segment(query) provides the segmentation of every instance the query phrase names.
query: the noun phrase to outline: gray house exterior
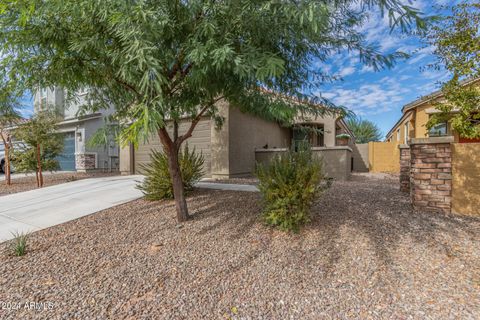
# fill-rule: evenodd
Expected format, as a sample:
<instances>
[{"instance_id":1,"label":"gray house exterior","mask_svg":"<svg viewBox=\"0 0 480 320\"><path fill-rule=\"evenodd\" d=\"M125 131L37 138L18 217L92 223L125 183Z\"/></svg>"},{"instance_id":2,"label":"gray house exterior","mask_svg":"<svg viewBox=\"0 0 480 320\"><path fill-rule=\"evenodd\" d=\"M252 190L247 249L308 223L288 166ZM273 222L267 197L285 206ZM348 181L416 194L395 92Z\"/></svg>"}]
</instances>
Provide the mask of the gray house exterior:
<instances>
[{"instance_id":1,"label":"gray house exterior","mask_svg":"<svg viewBox=\"0 0 480 320\"><path fill-rule=\"evenodd\" d=\"M59 110L63 120L58 124L59 130L64 136L64 147L63 154L58 158L61 171L77 171L77 172L118 170L119 164L119 153L118 145L112 140L105 146L92 148L87 146L87 142L98 129L102 128L105 124L106 117L113 113L113 107L96 113L88 113L83 115L79 115L80 106L83 105L88 97L88 90L76 93L76 98L74 102L67 102L65 89L59 87L40 89L34 93L34 112L36 113L49 106L54 106Z\"/></svg>"}]
</instances>

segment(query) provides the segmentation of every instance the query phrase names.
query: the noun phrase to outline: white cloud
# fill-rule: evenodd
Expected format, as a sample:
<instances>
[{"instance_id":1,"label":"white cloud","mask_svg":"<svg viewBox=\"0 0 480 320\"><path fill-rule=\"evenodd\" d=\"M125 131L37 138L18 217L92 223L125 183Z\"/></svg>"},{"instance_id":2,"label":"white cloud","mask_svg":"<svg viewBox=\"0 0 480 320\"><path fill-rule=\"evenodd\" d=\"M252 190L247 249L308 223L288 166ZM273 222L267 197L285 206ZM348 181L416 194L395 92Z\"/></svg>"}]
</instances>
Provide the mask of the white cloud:
<instances>
[{"instance_id":1,"label":"white cloud","mask_svg":"<svg viewBox=\"0 0 480 320\"><path fill-rule=\"evenodd\" d=\"M404 88L394 79L388 79L388 81L382 79L376 83L370 84L364 84L357 88L349 89L338 87L328 92L322 93L322 96L330 100L338 105L345 106L359 115L372 115L393 110L399 102L401 102L404 98L404 94L410 90Z\"/></svg>"},{"instance_id":2,"label":"white cloud","mask_svg":"<svg viewBox=\"0 0 480 320\"><path fill-rule=\"evenodd\" d=\"M339 74L341 77L345 77L354 73L355 73L356 70L355 67L351 66L347 66L349 67L346 67L341 70L340 70Z\"/></svg>"},{"instance_id":3,"label":"white cloud","mask_svg":"<svg viewBox=\"0 0 480 320\"><path fill-rule=\"evenodd\" d=\"M429 46L419 49L412 53L412 57L406 62L409 64L415 64L420 61L432 55L435 49L433 46Z\"/></svg>"},{"instance_id":4,"label":"white cloud","mask_svg":"<svg viewBox=\"0 0 480 320\"><path fill-rule=\"evenodd\" d=\"M373 67L368 65L363 65L359 72L360 72L360 74L364 73L373 72L375 71Z\"/></svg>"}]
</instances>

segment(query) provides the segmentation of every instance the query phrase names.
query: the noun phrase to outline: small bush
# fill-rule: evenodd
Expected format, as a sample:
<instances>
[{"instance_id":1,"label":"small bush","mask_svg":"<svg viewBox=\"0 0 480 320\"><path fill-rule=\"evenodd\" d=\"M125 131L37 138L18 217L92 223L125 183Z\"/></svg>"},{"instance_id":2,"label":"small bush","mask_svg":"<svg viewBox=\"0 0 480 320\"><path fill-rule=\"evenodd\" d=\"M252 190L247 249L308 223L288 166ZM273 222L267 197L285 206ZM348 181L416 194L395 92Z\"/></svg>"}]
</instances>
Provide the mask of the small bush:
<instances>
[{"instance_id":1,"label":"small bush","mask_svg":"<svg viewBox=\"0 0 480 320\"><path fill-rule=\"evenodd\" d=\"M259 180L259 188L265 203L265 207L263 213L263 217L267 224L278 227L283 230L298 232L300 227L304 224L310 221L310 209L315 199L325 187L320 185L323 179L322 164L320 159L314 159L309 146L302 146L297 153L292 150L285 154L277 156L268 164L262 165L258 165L256 173Z\"/></svg>"},{"instance_id":2,"label":"small bush","mask_svg":"<svg viewBox=\"0 0 480 320\"><path fill-rule=\"evenodd\" d=\"M164 199L173 199L173 188L169 172L167 155L162 152L153 150L150 156L151 160L149 164L140 166L145 176L144 181L136 187L143 192L147 200L154 201ZM187 192L192 190L194 184L200 180L203 175L202 169L204 162L204 158L201 152L200 154L195 153L195 149L190 152L187 144L182 152L179 153L179 163L184 187Z\"/></svg>"},{"instance_id":3,"label":"small bush","mask_svg":"<svg viewBox=\"0 0 480 320\"><path fill-rule=\"evenodd\" d=\"M78 180L76 176L72 175L66 178L67 183L68 182L73 182Z\"/></svg>"},{"instance_id":4,"label":"small bush","mask_svg":"<svg viewBox=\"0 0 480 320\"><path fill-rule=\"evenodd\" d=\"M10 251L12 255L17 256L22 256L26 254L27 248L27 243L29 235L30 234L26 233L13 232L12 234L14 237L10 244Z\"/></svg>"}]
</instances>

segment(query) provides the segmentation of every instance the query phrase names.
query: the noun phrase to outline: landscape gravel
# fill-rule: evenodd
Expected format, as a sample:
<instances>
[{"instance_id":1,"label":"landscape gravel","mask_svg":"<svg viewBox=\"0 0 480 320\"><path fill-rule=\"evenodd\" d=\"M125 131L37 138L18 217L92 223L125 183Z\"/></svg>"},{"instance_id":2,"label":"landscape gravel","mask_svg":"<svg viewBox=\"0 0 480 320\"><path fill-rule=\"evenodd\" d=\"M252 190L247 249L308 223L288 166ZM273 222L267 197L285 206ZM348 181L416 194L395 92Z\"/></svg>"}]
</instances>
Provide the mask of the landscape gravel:
<instances>
[{"instance_id":1,"label":"landscape gravel","mask_svg":"<svg viewBox=\"0 0 480 320\"><path fill-rule=\"evenodd\" d=\"M189 195L188 203L193 219L181 225L177 225L173 201L153 202L138 200L74 221L31 234L29 253L23 257L7 256L7 243L0 246L0 302L20 303L20 310L0 310L0 319L476 319L480 318L480 219L413 211L406 196L398 191L398 181L387 177L356 175L352 181L334 183L331 189L322 195L313 210L312 222L297 235L280 232L263 225L259 217L262 207L259 193L198 190ZM45 303L52 308L36 310L22 307L29 302Z\"/></svg>"},{"instance_id":2,"label":"landscape gravel","mask_svg":"<svg viewBox=\"0 0 480 320\"><path fill-rule=\"evenodd\" d=\"M67 173L55 172L57 173L48 173L44 175L44 187L60 184L77 180L98 177L116 175L119 173L104 173L100 172L82 173L71 172ZM29 175L16 174L12 179L12 184L8 187L3 179L3 173L2 175L2 180L0 180L0 196L5 195L21 192L32 190L37 188L36 184L36 180L35 176Z\"/></svg>"},{"instance_id":3,"label":"landscape gravel","mask_svg":"<svg viewBox=\"0 0 480 320\"><path fill-rule=\"evenodd\" d=\"M230 184L234 184L253 185L258 185L259 180L255 177L250 176L246 177L237 178L221 179L206 179L201 181L218 183Z\"/></svg>"}]
</instances>

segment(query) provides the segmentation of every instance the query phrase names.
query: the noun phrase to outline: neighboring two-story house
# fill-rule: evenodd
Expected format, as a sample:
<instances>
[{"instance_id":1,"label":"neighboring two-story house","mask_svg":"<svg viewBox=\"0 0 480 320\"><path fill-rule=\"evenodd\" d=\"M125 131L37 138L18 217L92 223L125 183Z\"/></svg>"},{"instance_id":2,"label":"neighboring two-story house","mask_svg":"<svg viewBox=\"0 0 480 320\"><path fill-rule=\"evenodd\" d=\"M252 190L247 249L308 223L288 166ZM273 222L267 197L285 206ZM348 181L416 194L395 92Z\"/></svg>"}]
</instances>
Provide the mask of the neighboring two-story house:
<instances>
[{"instance_id":1,"label":"neighboring two-story house","mask_svg":"<svg viewBox=\"0 0 480 320\"><path fill-rule=\"evenodd\" d=\"M462 138L453 130L448 122L442 123L428 130L426 125L430 117L434 114L440 112L435 107L435 102L440 102L443 98L442 91L439 90L405 105L402 109L402 116L387 134L386 139L387 142L394 142L398 144L408 144L409 139L414 138L423 138L445 136L451 136L455 142L479 142ZM464 81L461 85L468 86L472 85L476 86L480 85L480 78Z\"/></svg>"},{"instance_id":2,"label":"neighboring two-story house","mask_svg":"<svg viewBox=\"0 0 480 320\"><path fill-rule=\"evenodd\" d=\"M107 146L91 147L87 147L87 142L97 130L105 125L105 118L114 111L112 108L95 113L88 113L84 115L79 114L80 106L84 104L87 98L88 90L77 93L77 99L73 102L66 102L66 91L59 87L40 89L34 94L34 113L50 106L55 106L60 112L63 119L58 125L60 131L64 136L64 149L62 155L58 157L61 171L74 171L83 172L95 170L114 170L118 169L118 147L114 140L108 142Z\"/></svg>"}]
</instances>

